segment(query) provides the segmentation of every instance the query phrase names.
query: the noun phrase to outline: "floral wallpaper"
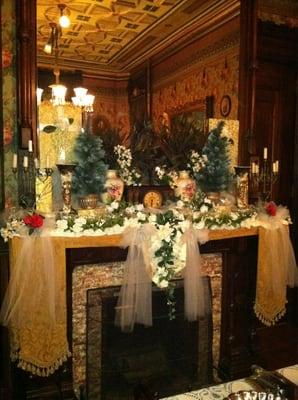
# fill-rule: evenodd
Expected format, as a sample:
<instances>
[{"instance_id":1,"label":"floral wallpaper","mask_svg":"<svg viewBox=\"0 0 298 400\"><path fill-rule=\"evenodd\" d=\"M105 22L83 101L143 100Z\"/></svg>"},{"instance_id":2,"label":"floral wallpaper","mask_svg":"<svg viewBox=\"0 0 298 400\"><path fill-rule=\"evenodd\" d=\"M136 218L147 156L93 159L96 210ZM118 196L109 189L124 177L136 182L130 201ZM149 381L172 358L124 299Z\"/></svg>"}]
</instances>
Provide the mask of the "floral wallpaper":
<instances>
[{"instance_id":1,"label":"floral wallpaper","mask_svg":"<svg viewBox=\"0 0 298 400\"><path fill-rule=\"evenodd\" d=\"M15 4L15 0L4 0L1 2L2 12L2 18L1 22L2 28L2 74L3 94L2 98L3 106L3 130L4 152L5 206L6 208L17 205L17 180L11 170L13 153L16 152L17 146L17 129L16 106L16 57Z\"/></svg>"},{"instance_id":2,"label":"floral wallpaper","mask_svg":"<svg viewBox=\"0 0 298 400\"><path fill-rule=\"evenodd\" d=\"M237 43L232 43L232 47L227 49L222 49L217 55L211 54L193 63L190 68L176 70L173 68L168 74L166 78L158 79L153 83L152 106L153 120L157 126L160 119L164 112L171 116L188 110L190 106L192 107L196 104L204 106L206 96L214 96L214 118L222 118L220 111L220 104L221 100L224 95L229 95L231 102L231 108L227 119L237 119L238 109L238 86L239 64L239 42Z\"/></svg>"}]
</instances>

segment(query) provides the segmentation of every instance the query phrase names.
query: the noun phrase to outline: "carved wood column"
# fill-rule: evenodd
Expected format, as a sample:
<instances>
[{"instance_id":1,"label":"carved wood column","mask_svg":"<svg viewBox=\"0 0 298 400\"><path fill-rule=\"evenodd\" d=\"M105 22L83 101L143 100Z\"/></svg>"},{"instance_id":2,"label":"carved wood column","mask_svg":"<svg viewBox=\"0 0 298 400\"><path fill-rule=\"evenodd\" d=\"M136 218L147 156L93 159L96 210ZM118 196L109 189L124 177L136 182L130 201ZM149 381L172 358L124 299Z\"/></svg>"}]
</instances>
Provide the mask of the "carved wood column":
<instances>
[{"instance_id":1,"label":"carved wood column","mask_svg":"<svg viewBox=\"0 0 298 400\"><path fill-rule=\"evenodd\" d=\"M29 0L19 0L17 3L17 20L18 54L18 73L17 77L18 81L18 117L19 147L27 150L29 138L33 141L33 146L36 152L37 146L37 136L36 132L37 124L37 119L36 115L37 111L36 98L37 76L36 57L36 6L35 1Z\"/></svg>"},{"instance_id":2,"label":"carved wood column","mask_svg":"<svg viewBox=\"0 0 298 400\"><path fill-rule=\"evenodd\" d=\"M254 133L255 111L255 92L256 80L257 58L257 18L258 0L250 0L252 1L241 0L240 23L240 46L239 69L239 101L238 116L240 124L239 141L239 161L240 165L248 164L250 156L256 153Z\"/></svg>"}]
</instances>

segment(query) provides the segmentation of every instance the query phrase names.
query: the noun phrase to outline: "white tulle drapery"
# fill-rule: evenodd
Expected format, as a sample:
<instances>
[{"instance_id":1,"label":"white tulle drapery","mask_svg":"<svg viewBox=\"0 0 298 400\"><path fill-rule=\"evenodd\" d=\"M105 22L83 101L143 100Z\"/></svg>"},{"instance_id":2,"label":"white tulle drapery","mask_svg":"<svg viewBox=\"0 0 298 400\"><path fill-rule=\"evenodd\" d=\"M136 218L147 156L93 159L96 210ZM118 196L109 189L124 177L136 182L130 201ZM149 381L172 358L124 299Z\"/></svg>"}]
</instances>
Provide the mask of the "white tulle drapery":
<instances>
[{"instance_id":1,"label":"white tulle drapery","mask_svg":"<svg viewBox=\"0 0 298 400\"><path fill-rule=\"evenodd\" d=\"M205 299L203 284L201 274L201 257L198 242L202 244L208 241L208 230L195 230L192 226L185 231L183 235L183 240L186 244L186 264L184 272L184 280L185 298L184 302L185 318L190 321L194 321L200 317L206 315L210 307L210 299Z\"/></svg>"},{"instance_id":2,"label":"white tulle drapery","mask_svg":"<svg viewBox=\"0 0 298 400\"><path fill-rule=\"evenodd\" d=\"M122 245L124 247L129 247L128 255L125 266L123 281L116 310L116 318L115 323L124 331L132 331L136 322L148 326L152 326L152 256L155 256L150 253L150 242L158 230L153 225L145 224L140 228L129 228L124 231ZM205 297L201 274L201 256L199 250L198 242L205 243L208 239L208 230L196 231L192 226L184 232L181 242L186 244L186 262L184 274L185 302L185 318L192 321L206 314L210 307L210 299L206 299Z\"/></svg>"},{"instance_id":3,"label":"white tulle drapery","mask_svg":"<svg viewBox=\"0 0 298 400\"><path fill-rule=\"evenodd\" d=\"M145 224L140 228L130 228L126 229L123 235L123 239L121 244L124 248L129 247L128 255L126 260L123 281L116 310L116 318L115 322L117 326L120 326L123 331L129 332L133 330L135 322L148 326L152 326L152 296L151 289L152 283L149 269L150 267L150 259L148 251L148 242L156 230L154 226L149 224Z\"/></svg>"},{"instance_id":4,"label":"white tulle drapery","mask_svg":"<svg viewBox=\"0 0 298 400\"><path fill-rule=\"evenodd\" d=\"M32 235L28 235L28 229L24 226L24 236L22 236L23 243L20 251L14 263L14 268L12 269L8 287L2 305L0 315L0 323L5 326L13 325L17 329L25 328L34 323L39 306L39 304L43 304L47 312L50 321L54 325L57 319L56 282L56 271L54 257L54 252L51 238L49 232L55 224L53 220L46 220L41 231L36 230Z\"/></svg>"}]
</instances>

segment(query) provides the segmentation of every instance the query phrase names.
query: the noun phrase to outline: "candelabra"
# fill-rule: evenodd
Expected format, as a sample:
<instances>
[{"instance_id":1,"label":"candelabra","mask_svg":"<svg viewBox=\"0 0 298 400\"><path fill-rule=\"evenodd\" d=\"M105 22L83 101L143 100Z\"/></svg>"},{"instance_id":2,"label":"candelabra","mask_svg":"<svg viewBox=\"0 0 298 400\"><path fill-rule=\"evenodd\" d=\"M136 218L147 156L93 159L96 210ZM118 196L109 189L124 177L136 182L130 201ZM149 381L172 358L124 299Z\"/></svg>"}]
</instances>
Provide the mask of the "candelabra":
<instances>
[{"instance_id":1,"label":"candelabra","mask_svg":"<svg viewBox=\"0 0 298 400\"><path fill-rule=\"evenodd\" d=\"M277 182L279 174L279 161L272 162L272 169L267 159L267 147L264 150L264 157L262 165L253 162L251 166L251 173L252 189L258 193L259 200L264 201L268 201L272 197L272 193L273 185Z\"/></svg>"},{"instance_id":2,"label":"candelabra","mask_svg":"<svg viewBox=\"0 0 298 400\"><path fill-rule=\"evenodd\" d=\"M61 176L61 183L62 193L63 205L61 210L62 216L73 215L71 214L76 214L76 210L73 209L71 201L71 196L72 178L73 172L76 166L76 164L75 163L71 163L65 164L67 163L56 164Z\"/></svg>"},{"instance_id":3,"label":"candelabra","mask_svg":"<svg viewBox=\"0 0 298 400\"><path fill-rule=\"evenodd\" d=\"M24 208L31 208L35 207L36 203L36 181L37 179L42 182L44 182L52 175L53 171L48 165L46 168L40 168L38 159L34 158L34 154L32 150L32 143L33 142L29 141L29 150L25 152L18 153L23 157L22 163L17 160L21 158L16 154L13 155L13 163L12 172L16 175L18 172L19 199L20 205ZM40 192L39 196L43 195Z\"/></svg>"}]
</instances>

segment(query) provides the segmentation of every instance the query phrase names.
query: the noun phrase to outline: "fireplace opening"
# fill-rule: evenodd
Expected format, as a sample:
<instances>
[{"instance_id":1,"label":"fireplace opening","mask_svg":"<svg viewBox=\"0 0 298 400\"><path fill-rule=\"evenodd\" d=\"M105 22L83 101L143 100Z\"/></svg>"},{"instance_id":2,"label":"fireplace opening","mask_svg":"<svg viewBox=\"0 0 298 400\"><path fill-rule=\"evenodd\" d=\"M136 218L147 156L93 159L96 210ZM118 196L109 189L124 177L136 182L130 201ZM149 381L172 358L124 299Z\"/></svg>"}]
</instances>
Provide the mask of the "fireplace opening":
<instances>
[{"instance_id":1,"label":"fireplace opening","mask_svg":"<svg viewBox=\"0 0 298 400\"><path fill-rule=\"evenodd\" d=\"M176 316L175 320L169 320L167 307L164 292L154 287L152 291L152 304L153 326L145 328L141 325L136 324L132 333L125 333L114 325L115 312L120 286L115 287L91 289L87 291L87 352L86 375L87 396L89 400L119 400L156 399L206 386L212 382L212 322L211 305L209 315L194 322L189 322L184 319L184 302L183 281L178 279L175 283L176 303ZM210 284L209 277L204 277L204 290L210 294Z\"/></svg>"}]
</instances>

